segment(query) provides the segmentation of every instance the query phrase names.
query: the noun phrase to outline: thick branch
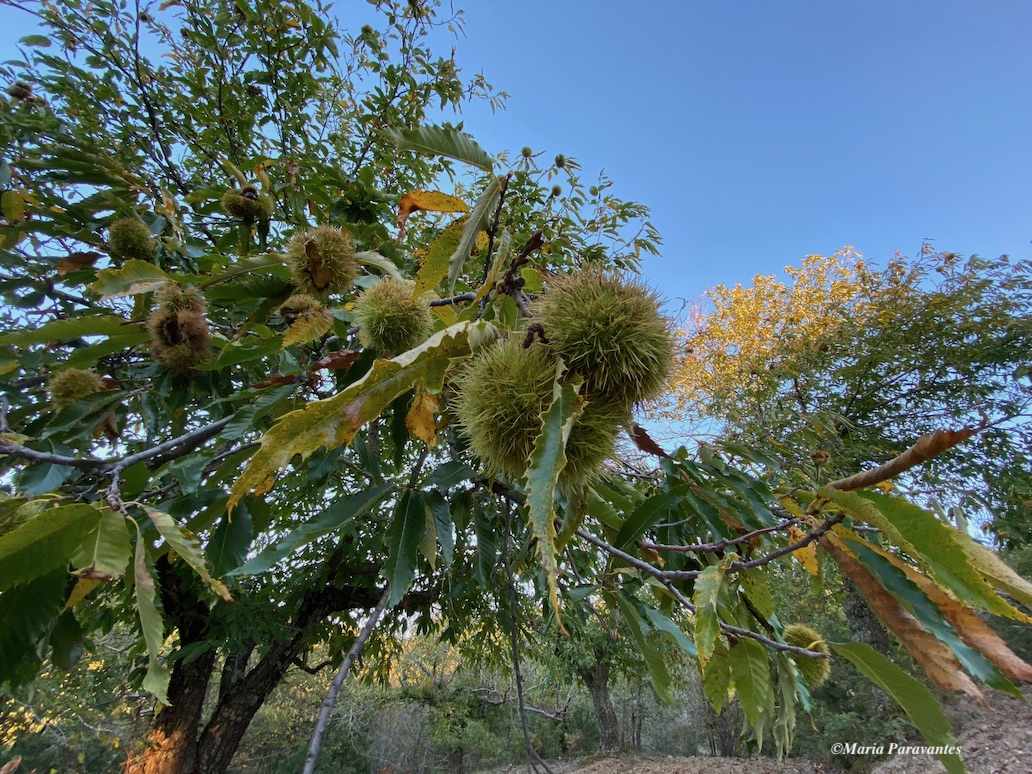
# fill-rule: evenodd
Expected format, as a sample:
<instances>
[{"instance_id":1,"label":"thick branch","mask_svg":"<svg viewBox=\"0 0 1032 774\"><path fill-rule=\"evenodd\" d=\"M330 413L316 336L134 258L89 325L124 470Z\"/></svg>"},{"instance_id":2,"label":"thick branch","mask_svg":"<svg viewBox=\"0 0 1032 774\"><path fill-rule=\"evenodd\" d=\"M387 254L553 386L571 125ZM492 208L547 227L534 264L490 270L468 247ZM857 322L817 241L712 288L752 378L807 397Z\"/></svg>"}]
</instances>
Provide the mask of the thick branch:
<instances>
[{"instance_id":1,"label":"thick branch","mask_svg":"<svg viewBox=\"0 0 1032 774\"><path fill-rule=\"evenodd\" d=\"M982 430L985 426L974 429L966 428L958 431L946 430L938 430L920 437L914 445L892 460L871 470L862 472L830 483L830 487L845 491L853 491L886 481L919 465L950 449L971 437Z\"/></svg>"},{"instance_id":2,"label":"thick branch","mask_svg":"<svg viewBox=\"0 0 1032 774\"><path fill-rule=\"evenodd\" d=\"M28 460L32 462L44 462L64 466L98 470L104 475L115 474L136 463L152 459L172 450L179 452L175 456L180 456L191 448L213 437L232 420L231 416L189 432L177 438L171 439L141 452L112 460L101 460L89 458L75 458L35 450L14 442L0 439L0 453Z\"/></svg>"}]
</instances>

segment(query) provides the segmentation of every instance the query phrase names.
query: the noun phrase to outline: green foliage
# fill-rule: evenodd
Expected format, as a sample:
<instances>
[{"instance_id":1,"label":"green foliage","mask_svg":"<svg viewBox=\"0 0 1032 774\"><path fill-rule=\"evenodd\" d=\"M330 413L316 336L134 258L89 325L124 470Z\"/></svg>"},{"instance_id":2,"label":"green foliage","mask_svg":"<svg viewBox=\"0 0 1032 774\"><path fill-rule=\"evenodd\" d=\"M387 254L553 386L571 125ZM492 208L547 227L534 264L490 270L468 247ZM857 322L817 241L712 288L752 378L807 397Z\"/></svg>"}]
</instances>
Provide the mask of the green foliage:
<instances>
[{"instance_id":1,"label":"green foliage","mask_svg":"<svg viewBox=\"0 0 1032 774\"><path fill-rule=\"evenodd\" d=\"M948 722L933 695L920 683L867 645L860 643L828 643L834 652L849 661L867 677L889 693L896 699L923 735L929 746L958 749L956 741L950 730ZM949 772L963 772L964 768L957 753L944 752L937 755Z\"/></svg>"}]
</instances>

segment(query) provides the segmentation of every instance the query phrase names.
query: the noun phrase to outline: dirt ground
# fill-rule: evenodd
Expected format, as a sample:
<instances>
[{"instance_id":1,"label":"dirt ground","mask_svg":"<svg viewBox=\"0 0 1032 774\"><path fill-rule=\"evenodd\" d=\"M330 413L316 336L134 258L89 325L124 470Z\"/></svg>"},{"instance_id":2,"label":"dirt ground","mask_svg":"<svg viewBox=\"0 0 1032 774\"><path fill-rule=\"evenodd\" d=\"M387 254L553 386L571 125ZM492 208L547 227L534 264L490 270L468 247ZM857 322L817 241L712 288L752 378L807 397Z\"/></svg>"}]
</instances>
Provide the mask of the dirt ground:
<instances>
[{"instance_id":1,"label":"dirt ground","mask_svg":"<svg viewBox=\"0 0 1032 774\"><path fill-rule=\"evenodd\" d=\"M986 690L990 709L967 697L948 701L945 708L961 750L968 774L1032 774L1032 701L1024 701L1000 692ZM649 757L631 754L623 754L578 761L549 762L554 774L820 774L839 770L828 761L792 758L779 762L768 758L749 760L737 758L695 757ZM946 770L933 755L905 755L889 759L876 767L872 774L932 774ZM915 733L909 744L924 745L924 741ZM507 772L527 771L525 768L508 767ZM1032 700L1032 687L1024 691L1026 698Z\"/></svg>"}]
</instances>

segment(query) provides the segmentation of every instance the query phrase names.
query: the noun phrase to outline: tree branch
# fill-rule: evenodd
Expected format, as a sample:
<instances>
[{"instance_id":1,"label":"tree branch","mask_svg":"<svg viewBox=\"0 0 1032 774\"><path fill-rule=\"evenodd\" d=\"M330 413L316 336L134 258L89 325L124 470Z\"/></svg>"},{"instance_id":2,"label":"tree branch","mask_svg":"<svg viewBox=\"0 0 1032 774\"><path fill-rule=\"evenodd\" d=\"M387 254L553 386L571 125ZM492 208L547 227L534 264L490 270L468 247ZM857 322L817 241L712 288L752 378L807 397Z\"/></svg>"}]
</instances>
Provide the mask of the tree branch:
<instances>
[{"instance_id":1,"label":"tree branch","mask_svg":"<svg viewBox=\"0 0 1032 774\"><path fill-rule=\"evenodd\" d=\"M957 431L949 430L938 430L920 437L914 445L892 460L871 470L866 471L832 482L827 486L844 491L853 491L886 481L919 465L952 448L985 429L988 423L984 423L976 429L966 428Z\"/></svg>"},{"instance_id":2,"label":"tree branch","mask_svg":"<svg viewBox=\"0 0 1032 774\"><path fill-rule=\"evenodd\" d=\"M376 607L371 613L354 644L349 651L330 686L323 701L311 741L302 774L314 774L315 766L321 746L323 737L336 701L337 695L353 663L361 653L368 639L385 609L390 596L390 586L386 586Z\"/></svg>"}]
</instances>

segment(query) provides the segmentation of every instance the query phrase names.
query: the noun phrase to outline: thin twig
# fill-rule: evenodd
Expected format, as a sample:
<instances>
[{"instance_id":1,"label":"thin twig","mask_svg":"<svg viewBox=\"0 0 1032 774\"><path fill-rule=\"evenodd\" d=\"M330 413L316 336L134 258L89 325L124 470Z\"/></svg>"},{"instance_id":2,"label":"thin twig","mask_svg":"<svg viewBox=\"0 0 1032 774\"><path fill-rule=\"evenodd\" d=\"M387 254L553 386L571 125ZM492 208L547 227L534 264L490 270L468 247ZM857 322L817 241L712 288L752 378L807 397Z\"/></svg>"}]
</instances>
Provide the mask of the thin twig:
<instances>
[{"instance_id":1,"label":"thin twig","mask_svg":"<svg viewBox=\"0 0 1032 774\"><path fill-rule=\"evenodd\" d=\"M659 551L665 551L685 553L718 553L730 547L750 540L757 536L786 529L798 523L799 518L793 518L774 526L752 531L736 538L716 542L686 545L671 545L654 543L642 541L637 544L644 548Z\"/></svg>"},{"instance_id":2,"label":"thin twig","mask_svg":"<svg viewBox=\"0 0 1032 774\"><path fill-rule=\"evenodd\" d=\"M340 689L353 663L361 653L367 641L385 609L390 597L390 586L388 585L384 590L380 600L363 627L358 637L345 658L323 700L303 770L303 774L314 774L316 762L321 748L322 740Z\"/></svg>"},{"instance_id":3,"label":"thin twig","mask_svg":"<svg viewBox=\"0 0 1032 774\"><path fill-rule=\"evenodd\" d=\"M690 613L697 614L697 607L680 592L673 584L673 579L678 573L664 571L648 563L622 551L582 529L577 529L578 536L615 557L658 579ZM720 629L726 634L736 637L753 639L774 649L814 658L826 658L826 655L802 648L781 643L754 632L727 624L719 621Z\"/></svg>"}]
</instances>

